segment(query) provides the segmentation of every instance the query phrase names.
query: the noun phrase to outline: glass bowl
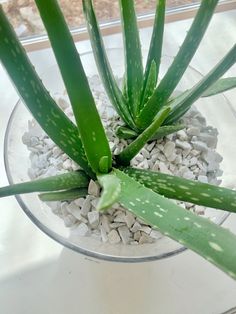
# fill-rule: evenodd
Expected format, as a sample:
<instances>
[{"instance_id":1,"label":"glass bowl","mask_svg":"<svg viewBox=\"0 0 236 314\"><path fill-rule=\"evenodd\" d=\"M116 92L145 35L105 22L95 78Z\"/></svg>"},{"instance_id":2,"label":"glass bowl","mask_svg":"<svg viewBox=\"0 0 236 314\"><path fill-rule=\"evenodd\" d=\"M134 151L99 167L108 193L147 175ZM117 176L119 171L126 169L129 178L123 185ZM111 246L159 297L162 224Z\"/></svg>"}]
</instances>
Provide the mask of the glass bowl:
<instances>
[{"instance_id":1,"label":"glass bowl","mask_svg":"<svg viewBox=\"0 0 236 314\"><path fill-rule=\"evenodd\" d=\"M103 243L96 239L91 237L83 237L72 235L69 228L66 228L62 219L52 213L51 209L44 203L39 200L36 193L16 196L18 203L33 223L50 237L65 246L87 256L105 260L120 262L141 262L162 259L183 252L186 248L174 241L164 236L153 244L129 245ZM196 103L197 108L206 118L208 124L217 128L219 133L217 151L224 157L221 167L223 174L222 179L225 186L232 187L232 182L236 182L236 164L233 159L236 152L236 146L233 134L236 134L236 120L229 102L223 95L202 99ZM28 121L32 119L31 115L20 99L12 112L5 135L5 141L4 154L6 171L10 184L22 182L29 180L27 171L30 166L29 157L29 152L26 147L22 142L22 136L28 128ZM59 71L56 65L49 68L41 77L44 83L51 93L61 93L64 89L64 85L61 79ZM110 49L107 51L114 72L117 77L122 77L124 69L123 57L123 51L120 49ZM201 74L190 66L177 89L182 90L189 88L201 78ZM82 61L88 77L98 74L92 52L81 55ZM207 209L205 215L218 224L222 224L229 214L219 210ZM161 74L165 73L173 58L165 56L162 63Z\"/></svg>"}]
</instances>

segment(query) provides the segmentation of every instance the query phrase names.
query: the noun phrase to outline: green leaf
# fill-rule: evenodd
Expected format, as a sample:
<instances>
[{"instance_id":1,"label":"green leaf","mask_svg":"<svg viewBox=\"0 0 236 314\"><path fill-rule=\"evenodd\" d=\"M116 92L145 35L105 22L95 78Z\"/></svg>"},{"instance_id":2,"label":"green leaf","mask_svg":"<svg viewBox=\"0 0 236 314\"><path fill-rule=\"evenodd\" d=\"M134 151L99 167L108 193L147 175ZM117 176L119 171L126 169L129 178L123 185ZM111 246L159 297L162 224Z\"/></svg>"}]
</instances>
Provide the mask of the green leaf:
<instances>
[{"instance_id":1,"label":"green leaf","mask_svg":"<svg viewBox=\"0 0 236 314\"><path fill-rule=\"evenodd\" d=\"M72 159L77 163L91 176L93 176L93 172L89 166L84 151L79 135L78 130L57 105L48 92L42 83L35 70L29 60L14 31L4 14L2 7L0 5L0 59L27 107L40 125L53 141Z\"/></svg>"},{"instance_id":2,"label":"green leaf","mask_svg":"<svg viewBox=\"0 0 236 314\"><path fill-rule=\"evenodd\" d=\"M121 139L130 139L135 138L139 135L136 132L129 128L124 126L119 126L121 127L118 127L116 131L116 135Z\"/></svg>"},{"instance_id":3,"label":"green leaf","mask_svg":"<svg viewBox=\"0 0 236 314\"><path fill-rule=\"evenodd\" d=\"M134 4L134 0L119 0L121 16L123 30L123 34L125 54L125 60L127 84L127 90L129 101L130 110L132 113L134 118L137 116L138 112L143 82L143 73L142 56L138 29Z\"/></svg>"},{"instance_id":4,"label":"green leaf","mask_svg":"<svg viewBox=\"0 0 236 314\"><path fill-rule=\"evenodd\" d=\"M132 142L118 155L116 156L116 160L118 164L126 166L129 165L131 159L133 159L138 152L142 149L149 140L153 137L157 130L166 118L170 110L169 106L168 108L164 108L160 111L155 119L151 125L147 128Z\"/></svg>"},{"instance_id":5,"label":"green leaf","mask_svg":"<svg viewBox=\"0 0 236 314\"><path fill-rule=\"evenodd\" d=\"M186 113L194 102L213 84L236 62L236 44L230 50L224 57L205 77L192 88L183 94L179 96L176 102L175 101L170 105L172 109L168 117L165 122L165 124L171 124L175 122Z\"/></svg>"},{"instance_id":6,"label":"green leaf","mask_svg":"<svg viewBox=\"0 0 236 314\"><path fill-rule=\"evenodd\" d=\"M105 50L104 45L94 10L92 0L83 0L83 9L85 17L87 21L88 31L90 35L90 38L94 55L99 72L105 88L111 102L118 113L124 122L131 127L135 129L135 125L132 118L128 108L128 104L126 99L122 94L117 84L111 69Z\"/></svg>"},{"instance_id":7,"label":"green leaf","mask_svg":"<svg viewBox=\"0 0 236 314\"><path fill-rule=\"evenodd\" d=\"M92 168L96 173L100 172L99 165L99 161L103 156L107 156L107 169L111 168L112 159L108 141L106 137L104 129L96 107L92 93L89 87L88 81L85 73L78 53L69 30L59 6L56 0L35 0L37 6L46 29L58 64L61 72L64 83L68 93L83 144L88 160Z\"/></svg>"},{"instance_id":8,"label":"green leaf","mask_svg":"<svg viewBox=\"0 0 236 314\"><path fill-rule=\"evenodd\" d=\"M29 193L35 192L54 191L70 189L87 187L89 183L88 176L82 171L77 171L75 172L71 172L64 174L36 180L23 183L16 184L0 188L0 198L13 195Z\"/></svg>"},{"instance_id":9,"label":"green leaf","mask_svg":"<svg viewBox=\"0 0 236 314\"><path fill-rule=\"evenodd\" d=\"M172 125L162 126L158 129L151 139L152 140L158 140L168 135L176 132L185 128L186 126L183 124L175 124L177 125Z\"/></svg>"},{"instance_id":10,"label":"green leaf","mask_svg":"<svg viewBox=\"0 0 236 314\"><path fill-rule=\"evenodd\" d=\"M206 219L198 216L176 205L176 204L142 185L124 173L118 170L114 170L117 177L121 182L121 192L119 197L119 201L121 205L129 210L134 214L152 226L158 228L162 233L175 240L194 251L225 272L236 280L236 236L228 230L218 226Z\"/></svg>"},{"instance_id":11,"label":"green leaf","mask_svg":"<svg viewBox=\"0 0 236 314\"><path fill-rule=\"evenodd\" d=\"M143 91L144 90L146 90L146 86L149 79L148 79L152 70L152 63L154 62L156 66L155 69L156 73L156 77L155 88L157 81L158 75L161 62L162 47L163 41L164 28L165 16L165 11L166 1L164 0L158 0L156 6L155 19L153 29L148 55L145 72L144 87ZM147 101L143 100L143 104L147 103L145 102ZM145 96L145 91L143 95ZM145 99L145 97L142 98Z\"/></svg>"},{"instance_id":12,"label":"green leaf","mask_svg":"<svg viewBox=\"0 0 236 314\"><path fill-rule=\"evenodd\" d=\"M153 93L154 90L156 86L157 80L156 64L154 60L153 60L150 68L149 73L145 87L145 89L143 94L142 107L141 105L140 110L146 103Z\"/></svg>"},{"instance_id":13,"label":"green leaf","mask_svg":"<svg viewBox=\"0 0 236 314\"><path fill-rule=\"evenodd\" d=\"M185 128L186 126L183 124L177 124L175 125L167 125L159 127L156 132L151 138L150 141L157 140L158 140L168 135L176 132ZM117 129L116 134L119 138L126 139L132 139L137 137L138 135L136 132L126 127L122 126Z\"/></svg>"},{"instance_id":14,"label":"green leaf","mask_svg":"<svg viewBox=\"0 0 236 314\"><path fill-rule=\"evenodd\" d=\"M201 97L207 97L215 95L226 91L232 89L236 87L236 77L228 77L230 78L226 78L220 79L217 81L209 88L203 93Z\"/></svg>"},{"instance_id":15,"label":"green leaf","mask_svg":"<svg viewBox=\"0 0 236 314\"><path fill-rule=\"evenodd\" d=\"M150 99L142 111L139 118L139 124L143 129L152 122L153 118L162 106L166 105L168 99L172 93L182 77L197 49L205 33L214 12L214 10L219 0L203 0L195 18L178 53L170 67L158 86Z\"/></svg>"},{"instance_id":16,"label":"green leaf","mask_svg":"<svg viewBox=\"0 0 236 314\"><path fill-rule=\"evenodd\" d=\"M99 182L103 189L100 199L97 205L97 210L101 211L107 209L113 205L117 200L119 196L121 189L120 181L114 174L110 173L111 174L102 175L98 175L97 177Z\"/></svg>"},{"instance_id":17,"label":"green leaf","mask_svg":"<svg viewBox=\"0 0 236 314\"><path fill-rule=\"evenodd\" d=\"M69 201L77 199L81 197L85 197L88 193L88 190L84 188L80 188L82 189L75 189L63 191L47 193L43 193L39 194L39 199L44 202L64 201Z\"/></svg>"},{"instance_id":18,"label":"green leaf","mask_svg":"<svg viewBox=\"0 0 236 314\"><path fill-rule=\"evenodd\" d=\"M126 173L137 181L156 192L166 197L205 206L228 211L232 212L236 212L236 191L225 188L220 186L220 187L209 184L191 180L186 179L175 176L169 175L163 173L131 168L130 167L123 170Z\"/></svg>"}]
</instances>

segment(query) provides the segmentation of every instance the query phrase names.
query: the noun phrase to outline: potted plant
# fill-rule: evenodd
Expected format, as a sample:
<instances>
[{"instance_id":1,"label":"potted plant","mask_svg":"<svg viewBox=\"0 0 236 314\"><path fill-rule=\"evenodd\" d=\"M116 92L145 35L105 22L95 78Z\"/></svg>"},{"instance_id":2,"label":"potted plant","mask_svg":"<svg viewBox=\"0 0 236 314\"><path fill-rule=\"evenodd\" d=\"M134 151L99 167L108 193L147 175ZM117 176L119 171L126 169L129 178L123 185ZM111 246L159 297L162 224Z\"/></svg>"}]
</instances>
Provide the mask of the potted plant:
<instances>
[{"instance_id":1,"label":"potted plant","mask_svg":"<svg viewBox=\"0 0 236 314\"><path fill-rule=\"evenodd\" d=\"M168 198L175 199L207 206L236 213L236 192L229 189L161 173L138 169L129 166L131 160L144 146L150 140L164 136L183 128L177 122L189 109L196 99L202 96L206 97L234 87L236 78L219 79L236 62L236 45L231 49L215 67L192 88L174 97L172 93L189 64L205 32L218 1L203 1L192 25L176 57L163 79L157 85L161 56L161 51L164 23L165 1L160 0L157 7L153 33L145 71L143 71L141 53L133 1L120 1L125 43L126 59L126 68L122 92L115 80L106 56L91 0L83 0L84 11L88 22L94 53L103 82L111 101L125 124L116 131L119 137L132 139L122 152L114 156L111 151L94 99L77 50L56 0L35 0L45 26L73 109L76 125L65 115L47 91L35 71L4 13L0 7L0 54L1 60L23 100L33 116L48 135L82 170L0 188L0 197L33 192L47 192L39 194L41 201L74 199L87 193L88 186L91 179L98 182L103 189L96 210L105 211L117 202L148 224L157 228L164 234L196 252L224 271L233 278L236 278L236 236L227 230L182 208Z\"/></svg>"}]
</instances>

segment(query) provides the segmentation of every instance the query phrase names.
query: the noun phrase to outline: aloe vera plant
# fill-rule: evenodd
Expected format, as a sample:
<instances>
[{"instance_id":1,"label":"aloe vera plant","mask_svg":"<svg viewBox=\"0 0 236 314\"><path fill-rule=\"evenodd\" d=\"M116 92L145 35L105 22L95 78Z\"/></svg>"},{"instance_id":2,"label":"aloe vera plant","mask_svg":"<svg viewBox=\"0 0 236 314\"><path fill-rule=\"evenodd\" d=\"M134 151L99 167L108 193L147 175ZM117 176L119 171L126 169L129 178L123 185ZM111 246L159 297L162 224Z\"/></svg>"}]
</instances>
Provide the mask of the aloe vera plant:
<instances>
[{"instance_id":1,"label":"aloe vera plant","mask_svg":"<svg viewBox=\"0 0 236 314\"><path fill-rule=\"evenodd\" d=\"M165 13L165 0L160 0L157 6L153 32L146 66L143 70L142 57L134 4L132 0L126 1L120 0L121 14L124 34L126 67L124 78L123 91L119 88L107 58L92 2L88 0L83 0L84 11L88 22L94 53L103 82L111 101L124 123L118 131L119 137L135 139L117 156L112 156L104 130L79 56L59 6L56 0L35 0L50 40L74 113L76 124L71 122L49 94L34 69L1 7L0 8L0 55L1 61L16 87L24 102L34 117L49 136L68 156L80 166L81 170L51 177L0 188L0 197L33 192L40 192L39 197L42 201L69 200L86 195L89 182L91 178L98 181L102 189L100 200L97 206L98 210L104 211L117 202L148 223L157 228L164 234L193 250L236 280L236 236L223 228L216 225L205 219L185 210L169 199L175 199L229 211L236 212L236 191L164 174L129 167L130 160L142 149L147 142L183 128L182 124L174 124L189 108L198 97L207 97L231 88L235 87L235 78L219 79L236 60L236 45L229 52L211 72L197 84L176 98L172 98L172 94L195 52L205 32L218 1L203 1L190 30L172 64L163 79L159 81L159 72Z\"/></svg>"}]
</instances>

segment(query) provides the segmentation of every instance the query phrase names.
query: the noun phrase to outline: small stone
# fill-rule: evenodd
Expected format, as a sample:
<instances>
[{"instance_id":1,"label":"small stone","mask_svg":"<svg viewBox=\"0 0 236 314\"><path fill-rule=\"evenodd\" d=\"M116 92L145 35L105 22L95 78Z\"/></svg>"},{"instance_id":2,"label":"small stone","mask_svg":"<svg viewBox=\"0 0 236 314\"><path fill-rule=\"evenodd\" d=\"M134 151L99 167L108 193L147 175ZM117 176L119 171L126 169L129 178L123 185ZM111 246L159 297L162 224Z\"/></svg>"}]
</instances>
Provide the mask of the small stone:
<instances>
[{"instance_id":1,"label":"small stone","mask_svg":"<svg viewBox=\"0 0 236 314\"><path fill-rule=\"evenodd\" d=\"M88 215L87 215L89 223L90 224L92 228L96 228L98 226L99 222L99 212L95 211L88 212Z\"/></svg>"},{"instance_id":2,"label":"small stone","mask_svg":"<svg viewBox=\"0 0 236 314\"><path fill-rule=\"evenodd\" d=\"M108 215L102 215L100 221L101 221L101 225L103 229L104 229L106 233L109 233L110 231L109 220L107 216Z\"/></svg>"},{"instance_id":3,"label":"small stone","mask_svg":"<svg viewBox=\"0 0 236 314\"><path fill-rule=\"evenodd\" d=\"M143 157L147 159L150 158L150 154L149 154L148 150L147 150L144 148L143 148L140 153L144 156Z\"/></svg>"},{"instance_id":4,"label":"small stone","mask_svg":"<svg viewBox=\"0 0 236 314\"><path fill-rule=\"evenodd\" d=\"M160 172L167 174L171 174L171 173L167 167L165 163L161 162L160 161L159 166Z\"/></svg>"},{"instance_id":5,"label":"small stone","mask_svg":"<svg viewBox=\"0 0 236 314\"><path fill-rule=\"evenodd\" d=\"M130 228L131 228L134 223L135 223L135 219L133 214L129 212L127 212L124 218L125 221L129 229Z\"/></svg>"},{"instance_id":6,"label":"small stone","mask_svg":"<svg viewBox=\"0 0 236 314\"><path fill-rule=\"evenodd\" d=\"M153 242L153 238L146 234L147 233L142 233L140 239L139 240L139 244L152 243Z\"/></svg>"},{"instance_id":7,"label":"small stone","mask_svg":"<svg viewBox=\"0 0 236 314\"><path fill-rule=\"evenodd\" d=\"M72 160L68 159L64 161L63 164L63 168L66 170L70 170L71 168L71 161Z\"/></svg>"},{"instance_id":8,"label":"small stone","mask_svg":"<svg viewBox=\"0 0 236 314\"><path fill-rule=\"evenodd\" d=\"M150 237L152 237L152 238L157 240L158 239L162 238L162 234L158 231L156 230L152 230L150 233Z\"/></svg>"},{"instance_id":9,"label":"small stone","mask_svg":"<svg viewBox=\"0 0 236 314\"><path fill-rule=\"evenodd\" d=\"M157 142L153 141L151 143L147 145L147 149L150 153L154 147L156 143Z\"/></svg>"},{"instance_id":10,"label":"small stone","mask_svg":"<svg viewBox=\"0 0 236 314\"><path fill-rule=\"evenodd\" d=\"M138 231L134 233L134 238L133 236L134 240L139 241L139 240L141 236L141 232L139 231Z\"/></svg>"},{"instance_id":11,"label":"small stone","mask_svg":"<svg viewBox=\"0 0 236 314\"><path fill-rule=\"evenodd\" d=\"M79 198L75 200L74 201L74 202L77 206L82 207L85 200L84 198Z\"/></svg>"},{"instance_id":12,"label":"small stone","mask_svg":"<svg viewBox=\"0 0 236 314\"><path fill-rule=\"evenodd\" d=\"M88 188L88 194L92 195L96 197L98 197L100 194L100 187L98 183L92 180L90 180Z\"/></svg>"},{"instance_id":13,"label":"small stone","mask_svg":"<svg viewBox=\"0 0 236 314\"><path fill-rule=\"evenodd\" d=\"M78 220L82 222L86 223L89 221L81 215L81 211L79 206L78 208L78 205L76 205L75 201L69 204L65 203L66 205L66 210L71 214Z\"/></svg>"},{"instance_id":14,"label":"small stone","mask_svg":"<svg viewBox=\"0 0 236 314\"><path fill-rule=\"evenodd\" d=\"M113 230L110 231L108 235L108 241L112 244L116 244L120 242L121 240L119 235L117 231L113 229Z\"/></svg>"},{"instance_id":15,"label":"small stone","mask_svg":"<svg viewBox=\"0 0 236 314\"><path fill-rule=\"evenodd\" d=\"M196 142L192 142L193 146L196 150L198 150L202 152L207 152L208 150L208 149L207 145L203 142L199 141L194 141Z\"/></svg>"},{"instance_id":16,"label":"small stone","mask_svg":"<svg viewBox=\"0 0 236 314\"><path fill-rule=\"evenodd\" d=\"M195 205L195 210L194 210L197 215L203 215L205 212L205 207L197 205Z\"/></svg>"},{"instance_id":17,"label":"small stone","mask_svg":"<svg viewBox=\"0 0 236 314\"><path fill-rule=\"evenodd\" d=\"M207 133L201 133L198 137L200 141L201 141L207 144L208 147L212 148L216 148L217 142L217 137L215 136L213 136Z\"/></svg>"},{"instance_id":18,"label":"small stone","mask_svg":"<svg viewBox=\"0 0 236 314\"><path fill-rule=\"evenodd\" d=\"M127 226L122 226L118 228L118 231L123 243L126 244L128 244L130 240L130 236L131 234Z\"/></svg>"},{"instance_id":19,"label":"small stone","mask_svg":"<svg viewBox=\"0 0 236 314\"><path fill-rule=\"evenodd\" d=\"M208 179L207 176L201 175L198 176L198 181L202 182L203 183L208 183Z\"/></svg>"},{"instance_id":20,"label":"small stone","mask_svg":"<svg viewBox=\"0 0 236 314\"><path fill-rule=\"evenodd\" d=\"M187 134L191 136L198 136L200 133L200 129L197 127L193 127L195 126L188 128L187 130Z\"/></svg>"},{"instance_id":21,"label":"small stone","mask_svg":"<svg viewBox=\"0 0 236 314\"><path fill-rule=\"evenodd\" d=\"M66 227L71 227L76 223L77 219L73 216L69 214L65 216L63 216L64 223Z\"/></svg>"},{"instance_id":22,"label":"small stone","mask_svg":"<svg viewBox=\"0 0 236 314\"><path fill-rule=\"evenodd\" d=\"M68 99L67 99L64 97L59 97L57 101L58 103L58 104L62 110L64 110L69 107L69 103Z\"/></svg>"},{"instance_id":23,"label":"small stone","mask_svg":"<svg viewBox=\"0 0 236 314\"><path fill-rule=\"evenodd\" d=\"M140 231L141 231L147 234L151 234L150 233L152 229L150 227L146 226L142 226L140 229Z\"/></svg>"},{"instance_id":24,"label":"small stone","mask_svg":"<svg viewBox=\"0 0 236 314\"><path fill-rule=\"evenodd\" d=\"M121 213L115 216L117 217L114 218L114 222L122 223L126 222L125 219L125 213L121 212L123 213Z\"/></svg>"},{"instance_id":25,"label":"small stone","mask_svg":"<svg viewBox=\"0 0 236 314\"><path fill-rule=\"evenodd\" d=\"M125 223L115 222L114 223L110 223L110 225L109 225L111 229L117 229L117 228L125 225Z\"/></svg>"},{"instance_id":26,"label":"small stone","mask_svg":"<svg viewBox=\"0 0 236 314\"><path fill-rule=\"evenodd\" d=\"M72 233L75 235L81 236L85 236L89 234L89 230L88 226L84 223L83 222L79 224L77 228L73 229Z\"/></svg>"},{"instance_id":27,"label":"small stone","mask_svg":"<svg viewBox=\"0 0 236 314\"><path fill-rule=\"evenodd\" d=\"M183 141L181 141L177 139L176 142L176 146L184 150L191 150L192 147L190 143Z\"/></svg>"},{"instance_id":28,"label":"small stone","mask_svg":"<svg viewBox=\"0 0 236 314\"><path fill-rule=\"evenodd\" d=\"M163 151L164 155L168 158L172 155L173 155L173 154L175 150L175 143L173 142L168 141L164 146Z\"/></svg>"},{"instance_id":29,"label":"small stone","mask_svg":"<svg viewBox=\"0 0 236 314\"><path fill-rule=\"evenodd\" d=\"M104 241L104 243L108 241L108 236L106 231L102 225L100 228L101 238L103 243Z\"/></svg>"},{"instance_id":30,"label":"small stone","mask_svg":"<svg viewBox=\"0 0 236 314\"><path fill-rule=\"evenodd\" d=\"M83 203L81 210L81 215L86 216L87 216L87 215L91 208L91 198L87 197Z\"/></svg>"},{"instance_id":31,"label":"small stone","mask_svg":"<svg viewBox=\"0 0 236 314\"><path fill-rule=\"evenodd\" d=\"M176 133L178 138L180 138L180 140L184 141L188 140L188 137L185 131L184 130L180 130Z\"/></svg>"},{"instance_id":32,"label":"small stone","mask_svg":"<svg viewBox=\"0 0 236 314\"><path fill-rule=\"evenodd\" d=\"M136 221L131 229L132 232L134 233L141 229L142 225L141 227L141 224Z\"/></svg>"}]
</instances>

